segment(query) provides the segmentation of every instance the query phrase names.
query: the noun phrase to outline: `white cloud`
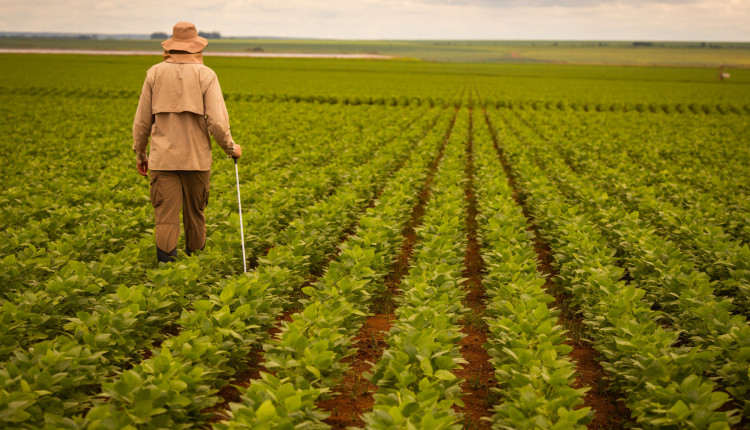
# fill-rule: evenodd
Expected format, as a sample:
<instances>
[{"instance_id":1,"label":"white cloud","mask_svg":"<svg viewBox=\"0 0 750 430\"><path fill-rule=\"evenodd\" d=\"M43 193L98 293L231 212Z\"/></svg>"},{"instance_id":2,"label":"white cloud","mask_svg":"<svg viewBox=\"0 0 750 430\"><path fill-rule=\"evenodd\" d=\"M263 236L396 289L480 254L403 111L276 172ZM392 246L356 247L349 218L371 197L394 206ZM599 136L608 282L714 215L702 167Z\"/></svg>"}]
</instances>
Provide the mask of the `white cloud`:
<instances>
[{"instance_id":1,"label":"white cloud","mask_svg":"<svg viewBox=\"0 0 750 430\"><path fill-rule=\"evenodd\" d=\"M343 0L184 0L177 2L158 0L0 0L3 16L2 31L48 31L114 33L149 33L155 31L169 32L174 23L181 20L193 21L201 31L220 31L223 35L372 39L420 38L425 39L568 39L731 40L750 41L750 0L728 0L721 2L705 0L364 0L357 1Z\"/></svg>"}]
</instances>

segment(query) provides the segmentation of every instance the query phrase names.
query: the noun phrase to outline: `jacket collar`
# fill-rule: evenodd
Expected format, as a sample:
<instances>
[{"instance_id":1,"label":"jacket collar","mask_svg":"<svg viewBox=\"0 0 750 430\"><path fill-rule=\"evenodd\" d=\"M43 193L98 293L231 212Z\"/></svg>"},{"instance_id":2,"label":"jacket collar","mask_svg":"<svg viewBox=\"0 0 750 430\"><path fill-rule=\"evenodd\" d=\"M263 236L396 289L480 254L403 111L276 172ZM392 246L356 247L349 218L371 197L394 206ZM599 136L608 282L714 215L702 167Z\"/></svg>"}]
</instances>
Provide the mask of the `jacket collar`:
<instances>
[{"instance_id":1,"label":"jacket collar","mask_svg":"<svg viewBox=\"0 0 750 430\"><path fill-rule=\"evenodd\" d=\"M164 60L165 62L174 63L192 63L203 64L203 57L202 52L195 53L177 54L173 54L165 50L163 54Z\"/></svg>"}]
</instances>

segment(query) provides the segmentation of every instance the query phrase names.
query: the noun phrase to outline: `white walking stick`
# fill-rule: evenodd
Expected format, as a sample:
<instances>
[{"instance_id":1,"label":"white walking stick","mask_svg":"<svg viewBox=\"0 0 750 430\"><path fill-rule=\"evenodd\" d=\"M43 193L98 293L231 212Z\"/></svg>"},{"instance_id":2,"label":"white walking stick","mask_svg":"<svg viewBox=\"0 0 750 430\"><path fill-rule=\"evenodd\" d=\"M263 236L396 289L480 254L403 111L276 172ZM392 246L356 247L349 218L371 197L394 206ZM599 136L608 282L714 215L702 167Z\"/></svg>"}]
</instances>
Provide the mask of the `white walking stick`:
<instances>
[{"instance_id":1,"label":"white walking stick","mask_svg":"<svg viewBox=\"0 0 750 430\"><path fill-rule=\"evenodd\" d=\"M244 233L242 217L241 200L240 193L239 178L237 162L237 158L233 157L235 166L238 199L239 217L240 223L241 239L242 245L243 267L244 273L247 273L246 260L245 246L244 237Z\"/></svg>"}]
</instances>

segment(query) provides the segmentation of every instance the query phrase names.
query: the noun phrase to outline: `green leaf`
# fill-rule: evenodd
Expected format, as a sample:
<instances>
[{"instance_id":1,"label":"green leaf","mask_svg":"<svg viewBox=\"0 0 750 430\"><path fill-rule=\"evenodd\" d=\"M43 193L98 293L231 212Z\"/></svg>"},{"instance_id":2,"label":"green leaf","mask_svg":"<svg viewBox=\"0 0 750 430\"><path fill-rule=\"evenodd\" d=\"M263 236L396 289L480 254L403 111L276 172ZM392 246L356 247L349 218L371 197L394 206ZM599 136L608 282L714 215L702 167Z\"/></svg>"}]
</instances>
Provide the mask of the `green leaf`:
<instances>
[{"instance_id":1,"label":"green leaf","mask_svg":"<svg viewBox=\"0 0 750 430\"><path fill-rule=\"evenodd\" d=\"M298 410L301 408L302 402L300 395L296 394L286 398L284 401L285 406L288 412L293 412Z\"/></svg>"},{"instance_id":2,"label":"green leaf","mask_svg":"<svg viewBox=\"0 0 750 430\"><path fill-rule=\"evenodd\" d=\"M130 290L124 285L120 285L117 290L117 295L123 302L127 300L130 296Z\"/></svg>"},{"instance_id":3,"label":"green leaf","mask_svg":"<svg viewBox=\"0 0 750 430\"><path fill-rule=\"evenodd\" d=\"M176 380L171 380L170 383L170 387L174 390L178 392L184 391L188 386L184 381L178 379Z\"/></svg>"},{"instance_id":4,"label":"green leaf","mask_svg":"<svg viewBox=\"0 0 750 430\"><path fill-rule=\"evenodd\" d=\"M257 419L261 422L267 422L271 420L277 416L276 409L271 401L272 400L265 400L256 411L256 415Z\"/></svg>"},{"instance_id":5,"label":"green leaf","mask_svg":"<svg viewBox=\"0 0 750 430\"><path fill-rule=\"evenodd\" d=\"M670 410L673 415L679 419L684 419L690 415L690 410L686 404L679 400Z\"/></svg>"},{"instance_id":6,"label":"green leaf","mask_svg":"<svg viewBox=\"0 0 750 430\"><path fill-rule=\"evenodd\" d=\"M306 369L318 378L322 377L321 376L320 370L314 366L312 365L308 365L307 364Z\"/></svg>"},{"instance_id":7,"label":"green leaf","mask_svg":"<svg viewBox=\"0 0 750 430\"><path fill-rule=\"evenodd\" d=\"M434 374L434 376L441 380L452 380L456 379L456 376L448 370L440 369L441 370L437 370Z\"/></svg>"},{"instance_id":8,"label":"green leaf","mask_svg":"<svg viewBox=\"0 0 750 430\"><path fill-rule=\"evenodd\" d=\"M235 285L231 283L226 286L225 286L220 295L220 299L224 304L229 303L232 298L234 297L235 291Z\"/></svg>"}]
</instances>

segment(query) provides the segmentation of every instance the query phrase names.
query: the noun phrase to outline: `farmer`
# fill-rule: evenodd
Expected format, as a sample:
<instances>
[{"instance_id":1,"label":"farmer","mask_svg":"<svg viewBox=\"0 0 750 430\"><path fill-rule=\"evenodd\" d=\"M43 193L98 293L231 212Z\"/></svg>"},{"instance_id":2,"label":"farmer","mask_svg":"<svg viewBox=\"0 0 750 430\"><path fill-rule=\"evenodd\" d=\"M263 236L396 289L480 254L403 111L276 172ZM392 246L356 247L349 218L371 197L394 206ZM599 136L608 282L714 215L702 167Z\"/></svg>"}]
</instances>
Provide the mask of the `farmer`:
<instances>
[{"instance_id":1,"label":"farmer","mask_svg":"<svg viewBox=\"0 0 750 430\"><path fill-rule=\"evenodd\" d=\"M205 210L207 205L212 161L210 133L228 156L237 158L241 157L241 146L234 143L230 131L228 114L216 74L203 64L202 51L208 43L205 38L199 36L193 23L179 22L174 26L172 38L162 42L164 61L151 67L147 72L133 124L133 148L136 154L137 171L142 175L150 177L150 197L154 210L156 226L155 233L158 262L173 262L178 253L176 249L180 233L180 210L182 209L187 255L204 248L206 235ZM145 152L151 136L150 155Z\"/></svg>"}]
</instances>

